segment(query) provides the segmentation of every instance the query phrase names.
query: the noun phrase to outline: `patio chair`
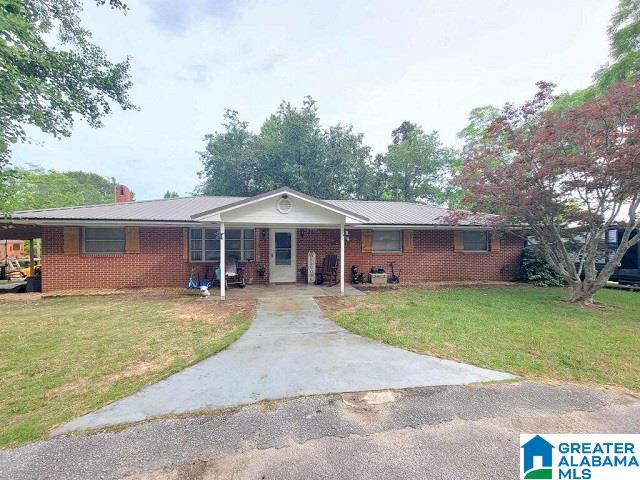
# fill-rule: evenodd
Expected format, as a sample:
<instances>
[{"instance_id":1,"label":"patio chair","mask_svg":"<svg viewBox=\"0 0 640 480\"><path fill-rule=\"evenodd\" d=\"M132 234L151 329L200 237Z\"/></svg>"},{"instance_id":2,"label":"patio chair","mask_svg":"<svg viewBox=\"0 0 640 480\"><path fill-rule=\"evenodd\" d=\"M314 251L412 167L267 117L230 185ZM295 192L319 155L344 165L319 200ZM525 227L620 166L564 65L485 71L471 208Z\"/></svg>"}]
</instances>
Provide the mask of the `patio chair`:
<instances>
[{"instance_id":1,"label":"patio chair","mask_svg":"<svg viewBox=\"0 0 640 480\"><path fill-rule=\"evenodd\" d=\"M243 268L239 267L238 266L236 257L228 257L225 262L225 284L227 287L233 285L239 286L240 288L244 288L246 284Z\"/></svg>"},{"instance_id":2,"label":"patio chair","mask_svg":"<svg viewBox=\"0 0 640 480\"><path fill-rule=\"evenodd\" d=\"M327 279L332 281L331 285L334 285L338 283L337 274L337 256L332 254L324 257L322 264L316 266L316 284L323 284Z\"/></svg>"}]
</instances>

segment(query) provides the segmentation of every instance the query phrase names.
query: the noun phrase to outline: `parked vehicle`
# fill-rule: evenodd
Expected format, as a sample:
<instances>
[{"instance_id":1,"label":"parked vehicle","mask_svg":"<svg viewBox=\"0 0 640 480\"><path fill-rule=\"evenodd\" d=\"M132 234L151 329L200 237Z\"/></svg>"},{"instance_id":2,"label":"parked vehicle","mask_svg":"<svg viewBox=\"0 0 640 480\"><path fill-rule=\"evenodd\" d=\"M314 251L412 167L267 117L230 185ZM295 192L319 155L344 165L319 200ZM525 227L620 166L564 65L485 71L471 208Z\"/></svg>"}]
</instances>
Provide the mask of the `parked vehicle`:
<instances>
[{"instance_id":1,"label":"parked vehicle","mask_svg":"<svg viewBox=\"0 0 640 480\"><path fill-rule=\"evenodd\" d=\"M615 270L609 280L616 282L622 285L640 285L640 244L636 244L627 251L620 262L619 266ZM607 247L610 252L615 251L620 243L625 229L616 227L609 230L607 236ZM606 263L599 263L595 266L599 272ZM632 237L638 234L638 231L633 231Z\"/></svg>"}]
</instances>

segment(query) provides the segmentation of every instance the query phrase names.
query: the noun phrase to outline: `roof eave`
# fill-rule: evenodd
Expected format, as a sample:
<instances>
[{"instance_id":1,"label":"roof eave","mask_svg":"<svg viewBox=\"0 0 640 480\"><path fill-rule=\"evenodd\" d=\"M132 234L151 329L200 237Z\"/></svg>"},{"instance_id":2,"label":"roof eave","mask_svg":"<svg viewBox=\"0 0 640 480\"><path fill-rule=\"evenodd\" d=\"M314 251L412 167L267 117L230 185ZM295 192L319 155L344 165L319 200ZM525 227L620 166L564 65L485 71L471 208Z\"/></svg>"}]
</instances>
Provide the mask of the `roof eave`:
<instances>
[{"instance_id":1,"label":"roof eave","mask_svg":"<svg viewBox=\"0 0 640 480\"><path fill-rule=\"evenodd\" d=\"M147 226L163 226L167 227L174 226L180 227L195 226L201 225L201 223L190 220L148 220L126 219L62 219L40 218L11 218L4 220L0 220L0 224L9 225L13 224L18 225L62 226L106 225L124 225Z\"/></svg>"},{"instance_id":2,"label":"roof eave","mask_svg":"<svg viewBox=\"0 0 640 480\"><path fill-rule=\"evenodd\" d=\"M368 224L360 224L349 228L360 229L413 229L436 230L494 230L498 228L496 225L471 225L449 224L411 224L405 223L401 224L387 223ZM519 226L504 226L500 227L509 230L520 230L527 227L517 225Z\"/></svg>"}]
</instances>

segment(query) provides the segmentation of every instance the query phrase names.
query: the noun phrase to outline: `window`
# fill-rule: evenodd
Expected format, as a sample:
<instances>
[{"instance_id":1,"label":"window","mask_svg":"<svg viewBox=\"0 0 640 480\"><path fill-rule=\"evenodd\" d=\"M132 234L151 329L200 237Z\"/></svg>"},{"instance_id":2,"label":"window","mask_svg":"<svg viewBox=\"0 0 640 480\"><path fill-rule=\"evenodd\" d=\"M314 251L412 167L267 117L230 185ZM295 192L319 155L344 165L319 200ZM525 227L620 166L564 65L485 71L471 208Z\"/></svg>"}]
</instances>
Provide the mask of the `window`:
<instances>
[{"instance_id":1,"label":"window","mask_svg":"<svg viewBox=\"0 0 640 480\"><path fill-rule=\"evenodd\" d=\"M20 250L21 244L19 243L13 243L12 246L12 250L14 251L18 251Z\"/></svg>"},{"instance_id":2,"label":"window","mask_svg":"<svg viewBox=\"0 0 640 480\"><path fill-rule=\"evenodd\" d=\"M192 228L190 231L190 258L192 262L209 261L219 261L220 257L220 242L217 237L218 233L218 229L212 229ZM234 257L241 261L251 261L255 260L255 237L253 229L227 229L225 232L225 249L227 257Z\"/></svg>"},{"instance_id":3,"label":"window","mask_svg":"<svg viewBox=\"0 0 640 480\"><path fill-rule=\"evenodd\" d=\"M488 251L488 235L486 231L463 231L463 239L464 251Z\"/></svg>"},{"instance_id":4,"label":"window","mask_svg":"<svg viewBox=\"0 0 640 480\"><path fill-rule=\"evenodd\" d=\"M125 228L97 227L86 227L84 230L84 252L89 253L125 253Z\"/></svg>"},{"instance_id":5,"label":"window","mask_svg":"<svg viewBox=\"0 0 640 480\"><path fill-rule=\"evenodd\" d=\"M291 265L292 253L292 234L288 232L275 232L274 238L275 256L275 265Z\"/></svg>"},{"instance_id":6,"label":"window","mask_svg":"<svg viewBox=\"0 0 640 480\"><path fill-rule=\"evenodd\" d=\"M398 230L374 230L372 233L372 248L373 252L402 252L402 233Z\"/></svg>"}]
</instances>

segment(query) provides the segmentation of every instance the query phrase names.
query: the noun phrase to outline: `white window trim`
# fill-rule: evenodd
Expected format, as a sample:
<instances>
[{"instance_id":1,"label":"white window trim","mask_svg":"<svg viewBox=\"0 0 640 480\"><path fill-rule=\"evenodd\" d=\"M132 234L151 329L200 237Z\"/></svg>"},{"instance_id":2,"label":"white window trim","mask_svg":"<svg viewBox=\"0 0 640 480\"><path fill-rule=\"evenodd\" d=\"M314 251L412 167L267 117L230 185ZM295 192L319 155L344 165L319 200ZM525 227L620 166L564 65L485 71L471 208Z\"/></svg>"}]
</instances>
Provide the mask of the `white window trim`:
<instances>
[{"instance_id":1,"label":"white window trim","mask_svg":"<svg viewBox=\"0 0 640 480\"><path fill-rule=\"evenodd\" d=\"M189 240L188 244L189 248L189 263L204 263L219 262L221 259L213 260L205 260L205 230L214 230L219 232L219 228L203 227L191 227L189 230ZM202 256L202 260L192 260L192 241L191 232L194 230L201 230L202 234L201 240L202 244L201 252ZM255 230L250 228L238 228L241 233L240 239L241 243L241 258L237 261L244 262L256 262L255 256L257 236L254 231L254 248L253 246L254 258L251 260L245 260L244 237L244 230Z\"/></svg>"},{"instance_id":2,"label":"white window trim","mask_svg":"<svg viewBox=\"0 0 640 480\"><path fill-rule=\"evenodd\" d=\"M491 239L488 231L481 231L485 236L486 241L485 244L486 245L485 249L473 250L469 250L465 247L464 240L464 232L479 232L476 230L464 230L462 236L463 250L464 252L475 253L482 253L489 252L490 250L490 243Z\"/></svg>"},{"instance_id":3,"label":"white window trim","mask_svg":"<svg viewBox=\"0 0 640 480\"><path fill-rule=\"evenodd\" d=\"M388 254L403 253L403 235L402 230L398 229L392 229L388 230L386 229L384 230L373 230L372 233L371 243L372 253ZM398 232L400 239L399 250L375 250L375 243L374 236L376 232L380 232L382 231L387 232L391 231L394 232Z\"/></svg>"},{"instance_id":4,"label":"white window trim","mask_svg":"<svg viewBox=\"0 0 640 480\"><path fill-rule=\"evenodd\" d=\"M86 241L87 243L86 234L86 228L100 228L121 229L125 232L125 227L82 227L82 252L89 255L123 255L126 251L126 233L123 240L96 240L94 241L107 242L123 242L123 250L121 251L97 252L91 251L86 251ZM89 240L90 242L95 240Z\"/></svg>"}]
</instances>

